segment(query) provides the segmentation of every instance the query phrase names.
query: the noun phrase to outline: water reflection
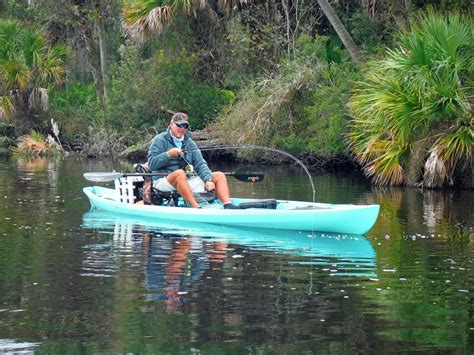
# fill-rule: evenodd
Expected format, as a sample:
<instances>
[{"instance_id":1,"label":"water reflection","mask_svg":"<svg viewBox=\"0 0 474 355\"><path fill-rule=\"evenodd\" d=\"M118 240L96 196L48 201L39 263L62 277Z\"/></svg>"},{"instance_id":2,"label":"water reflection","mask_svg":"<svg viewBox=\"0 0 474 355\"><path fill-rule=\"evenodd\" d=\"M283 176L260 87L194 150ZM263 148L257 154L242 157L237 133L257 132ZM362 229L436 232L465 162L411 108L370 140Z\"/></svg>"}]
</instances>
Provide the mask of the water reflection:
<instances>
[{"instance_id":1,"label":"water reflection","mask_svg":"<svg viewBox=\"0 0 474 355\"><path fill-rule=\"evenodd\" d=\"M246 253L253 251L269 252L291 256L289 263L318 266L321 270L335 276L351 276L372 277L376 276L375 252L370 242L364 236L321 233L310 234L292 231L233 228L204 224L178 224L156 222L150 219L118 216L108 212L93 210L83 216L83 227L98 229L103 234L112 234L112 238L99 243L85 246L86 254L83 264L82 276L105 277L117 276L120 258L142 260L144 267L144 284L149 300L165 300L169 312L179 312L180 297L194 290L196 284L200 281L205 270L216 268L228 258L236 259L245 257ZM235 246L244 246L243 250L236 251Z\"/></svg>"},{"instance_id":2,"label":"water reflection","mask_svg":"<svg viewBox=\"0 0 474 355\"><path fill-rule=\"evenodd\" d=\"M0 352L3 354L34 354L35 348L39 346L41 343L22 342L18 342L14 340L10 339L0 339Z\"/></svg>"},{"instance_id":3,"label":"water reflection","mask_svg":"<svg viewBox=\"0 0 474 355\"><path fill-rule=\"evenodd\" d=\"M201 279L205 270L210 269L212 264L224 262L227 252L227 242L218 242L210 243L197 236L188 236L180 238L168 235L161 235L145 231L142 235L142 243L143 251L146 256L146 262L144 283L148 300L163 300L166 304L166 312L171 313L181 313L180 305L182 296L196 290L196 286Z\"/></svg>"}]
</instances>

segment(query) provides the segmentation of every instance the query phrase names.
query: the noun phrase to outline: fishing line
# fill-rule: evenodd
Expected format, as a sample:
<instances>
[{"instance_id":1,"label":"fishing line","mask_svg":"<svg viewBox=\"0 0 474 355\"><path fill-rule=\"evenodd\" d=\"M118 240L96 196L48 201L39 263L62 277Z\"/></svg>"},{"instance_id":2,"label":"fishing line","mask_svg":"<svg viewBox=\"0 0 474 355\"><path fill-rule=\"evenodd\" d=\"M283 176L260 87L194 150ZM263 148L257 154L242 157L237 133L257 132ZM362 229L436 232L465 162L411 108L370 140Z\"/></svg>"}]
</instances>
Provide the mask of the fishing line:
<instances>
[{"instance_id":1,"label":"fishing line","mask_svg":"<svg viewBox=\"0 0 474 355\"><path fill-rule=\"evenodd\" d=\"M300 160L293 155L285 151L275 148L256 145L245 144L243 145L233 145L215 146L211 146L199 148L187 149L182 151L194 151L198 150L203 151L215 150L238 149L246 149L250 148L253 149L257 149L279 153L288 157L292 159L302 167L309 179L311 185L312 191L312 202L315 202L315 188L314 184L313 179L308 169L301 160Z\"/></svg>"},{"instance_id":2,"label":"fishing line","mask_svg":"<svg viewBox=\"0 0 474 355\"><path fill-rule=\"evenodd\" d=\"M256 145L244 144L246 145L236 145L214 146L209 146L191 150L199 150L204 151L215 150L238 149L257 149L279 153L292 159L302 167L309 179L312 190L312 202L315 203L315 188L314 184L313 179L308 169L304 163L293 155L285 151L275 148ZM315 271L314 267L314 263L313 256L311 256L310 276L308 293L310 296L313 292L313 275ZM310 237L312 246L314 246L315 231L314 230L314 221L312 224L311 235Z\"/></svg>"}]
</instances>

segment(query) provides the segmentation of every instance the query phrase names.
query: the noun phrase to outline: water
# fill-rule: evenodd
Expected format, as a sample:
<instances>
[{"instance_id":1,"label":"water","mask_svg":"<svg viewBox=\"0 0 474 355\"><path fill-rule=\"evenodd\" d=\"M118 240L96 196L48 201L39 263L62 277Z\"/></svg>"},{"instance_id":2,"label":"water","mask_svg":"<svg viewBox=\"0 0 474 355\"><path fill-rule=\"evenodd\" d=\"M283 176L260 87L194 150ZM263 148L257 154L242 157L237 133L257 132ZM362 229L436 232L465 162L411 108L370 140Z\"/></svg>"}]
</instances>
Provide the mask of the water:
<instances>
[{"instance_id":1,"label":"water","mask_svg":"<svg viewBox=\"0 0 474 355\"><path fill-rule=\"evenodd\" d=\"M315 175L316 201L336 203L380 203L382 212L375 226L366 236L350 236L325 233L271 232L220 227L192 228L91 211L81 188L90 184L81 177L83 172L112 170L109 162L68 159L60 162L0 160L0 352L15 353L271 353L331 353L336 354L400 352L438 352L467 354L474 352L474 290L473 191L425 192L409 189L374 189L358 176ZM248 184L229 179L233 195L245 197L312 200L312 190L305 173L297 168L280 167L266 170L264 183Z\"/></svg>"}]
</instances>

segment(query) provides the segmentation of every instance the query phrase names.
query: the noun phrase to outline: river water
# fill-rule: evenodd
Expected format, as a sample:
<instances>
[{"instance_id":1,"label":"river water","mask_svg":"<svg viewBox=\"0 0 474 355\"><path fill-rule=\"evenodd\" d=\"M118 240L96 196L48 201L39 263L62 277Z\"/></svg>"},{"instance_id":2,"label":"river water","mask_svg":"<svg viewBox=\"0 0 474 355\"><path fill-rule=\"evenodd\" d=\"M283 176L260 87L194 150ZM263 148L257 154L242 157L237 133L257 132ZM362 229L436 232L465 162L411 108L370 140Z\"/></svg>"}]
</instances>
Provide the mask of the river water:
<instances>
[{"instance_id":1,"label":"river water","mask_svg":"<svg viewBox=\"0 0 474 355\"><path fill-rule=\"evenodd\" d=\"M337 235L326 233L275 232L217 227L189 228L92 211L81 189L92 184L81 177L84 172L107 171L113 168L110 162L70 158L61 161L0 159L0 353L145 353L192 354L304 353L308 354L399 353L415 352L468 354L474 352L474 282L473 191L424 191L400 188L385 189L371 187L361 176L338 175L315 175L316 201L333 203L377 203L381 205L380 216L374 228L364 236ZM250 184L228 179L234 196L244 197L312 200L312 191L307 177L301 168L276 167L266 169L263 183Z\"/></svg>"}]
</instances>

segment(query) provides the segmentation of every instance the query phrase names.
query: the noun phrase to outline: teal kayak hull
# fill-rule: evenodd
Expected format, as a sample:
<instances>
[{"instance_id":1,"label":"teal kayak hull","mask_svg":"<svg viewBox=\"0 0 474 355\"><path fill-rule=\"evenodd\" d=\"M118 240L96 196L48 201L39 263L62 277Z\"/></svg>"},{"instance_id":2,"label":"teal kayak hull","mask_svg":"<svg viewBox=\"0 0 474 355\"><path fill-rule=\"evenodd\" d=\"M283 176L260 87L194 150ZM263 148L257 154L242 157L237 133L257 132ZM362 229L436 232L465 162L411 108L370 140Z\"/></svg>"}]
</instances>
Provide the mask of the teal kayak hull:
<instances>
[{"instance_id":1,"label":"teal kayak hull","mask_svg":"<svg viewBox=\"0 0 474 355\"><path fill-rule=\"evenodd\" d=\"M225 209L218 203L213 203L211 208L196 209L183 207L155 206L125 203L118 200L116 190L107 188L95 186L83 189L93 208L114 213L152 218L156 220L183 222L206 223L242 227L281 229L285 230L312 231L353 234L364 234L372 228L378 217L380 205L373 205L326 204L298 201L278 200L277 209L256 208L231 210ZM232 203L237 204L255 201L251 199L232 198Z\"/></svg>"}]
</instances>

